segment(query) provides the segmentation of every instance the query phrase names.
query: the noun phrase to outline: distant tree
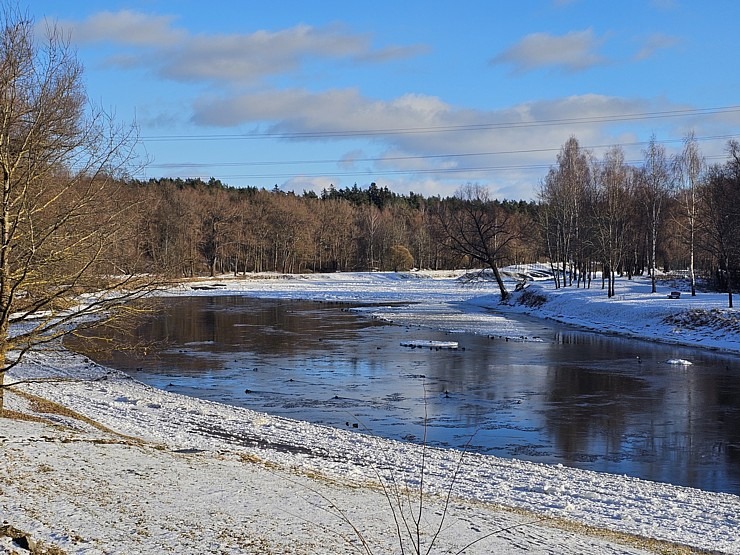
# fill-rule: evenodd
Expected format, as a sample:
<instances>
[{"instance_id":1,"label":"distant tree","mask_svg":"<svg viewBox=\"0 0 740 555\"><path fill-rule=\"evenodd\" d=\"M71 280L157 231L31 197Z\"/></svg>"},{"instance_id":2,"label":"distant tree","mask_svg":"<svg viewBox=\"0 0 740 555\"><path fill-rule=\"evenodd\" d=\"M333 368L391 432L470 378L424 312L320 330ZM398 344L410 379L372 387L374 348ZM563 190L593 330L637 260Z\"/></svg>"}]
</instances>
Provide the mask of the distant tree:
<instances>
[{"instance_id":1,"label":"distant tree","mask_svg":"<svg viewBox=\"0 0 740 555\"><path fill-rule=\"evenodd\" d=\"M30 351L73 331L83 315L116 316L111 310L149 290L153 283L140 281L133 275L122 275L114 262L115 244L128 238L127 217L132 209L122 177L131 162L136 139L135 130L116 126L104 112L90 108L82 80L82 69L69 45L54 27L48 27L45 38L37 38L34 22L8 6L0 15L0 176L2 180L2 198L0 202L0 409L3 389L12 385L3 378Z\"/></svg>"},{"instance_id":2,"label":"distant tree","mask_svg":"<svg viewBox=\"0 0 740 555\"><path fill-rule=\"evenodd\" d=\"M557 158L557 166L551 169L544 180L540 191L541 221L550 259L556 262L559 270L562 274L562 286L572 283L573 272L568 276L568 268L581 266L583 235L587 212L586 195L591 179L590 152L582 150L576 137L570 137L562 147ZM560 280L556 272L556 287L560 285Z\"/></svg>"},{"instance_id":3,"label":"distant tree","mask_svg":"<svg viewBox=\"0 0 740 555\"><path fill-rule=\"evenodd\" d=\"M652 289L653 294L657 291L657 256L658 234L662 222L664 206L667 200L671 181L670 165L663 146L657 143L656 138L653 134L647 148L643 152L644 160L639 183L642 201L646 211L649 230L650 260L650 270Z\"/></svg>"},{"instance_id":4,"label":"distant tree","mask_svg":"<svg viewBox=\"0 0 740 555\"><path fill-rule=\"evenodd\" d=\"M347 271L355 266L357 255L357 208L348 201L343 199L322 200L317 209L318 223L315 231L316 235L316 248L320 254L318 269L332 271Z\"/></svg>"},{"instance_id":5,"label":"distant tree","mask_svg":"<svg viewBox=\"0 0 740 555\"><path fill-rule=\"evenodd\" d=\"M412 206L407 218L408 233L410 240L410 248L418 268L434 268L433 263L434 258L433 253L435 248L433 236L431 236L430 215L427 205L418 195L414 199L414 206Z\"/></svg>"},{"instance_id":6,"label":"distant tree","mask_svg":"<svg viewBox=\"0 0 740 555\"><path fill-rule=\"evenodd\" d=\"M410 270L414 265L414 259L408 248L402 245L393 245L390 249L390 266L394 272Z\"/></svg>"},{"instance_id":7,"label":"distant tree","mask_svg":"<svg viewBox=\"0 0 740 555\"><path fill-rule=\"evenodd\" d=\"M381 211L392 202L396 199L396 195L390 191L387 187L378 187L376 183L372 182L369 186L367 192L368 201L376 206Z\"/></svg>"},{"instance_id":8,"label":"distant tree","mask_svg":"<svg viewBox=\"0 0 740 555\"><path fill-rule=\"evenodd\" d=\"M231 203L227 193L221 189L210 189L198 195L200 200L197 206L197 219L200 229L200 239L198 243L198 249L206 263L210 277L216 276L218 263L224 258L228 242L228 228L233 227L236 217L235 205Z\"/></svg>"},{"instance_id":9,"label":"distant tree","mask_svg":"<svg viewBox=\"0 0 740 555\"><path fill-rule=\"evenodd\" d=\"M621 147L614 147L607 151L595 176L594 202L592 206L593 212L590 218L593 224L593 240L596 251L603 264L603 273L607 286L607 293L610 298L615 294L615 273L622 264L627 255L627 250L633 230L631 220L633 216L631 184L632 168L626 165Z\"/></svg>"},{"instance_id":10,"label":"distant tree","mask_svg":"<svg viewBox=\"0 0 740 555\"><path fill-rule=\"evenodd\" d=\"M270 238L272 231L272 213L273 199L272 195L261 190L251 198L249 202L239 208L242 210L241 221L243 226L242 233L244 244L244 249L248 254L246 255L245 272L248 267L255 272L261 272L267 270L269 261L268 254L271 245Z\"/></svg>"},{"instance_id":11,"label":"distant tree","mask_svg":"<svg viewBox=\"0 0 740 555\"><path fill-rule=\"evenodd\" d=\"M311 249L311 241L312 229L316 219L309 213L307 204L299 198L292 195L272 196L268 222L272 259L272 269L277 272L292 273L300 270Z\"/></svg>"},{"instance_id":12,"label":"distant tree","mask_svg":"<svg viewBox=\"0 0 740 555\"><path fill-rule=\"evenodd\" d=\"M508 213L508 221L514 236L508 246L507 251L507 258L514 264L524 264L543 260L542 253L542 241L539 229L535 221L536 216L529 209L525 210L517 209Z\"/></svg>"},{"instance_id":13,"label":"distant tree","mask_svg":"<svg viewBox=\"0 0 740 555\"><path fill-rule=\"evenodd\" d=\"M361 217L359 226L362 231L361 241L364 246L365 259L364 263L364 267L370 270L375 270L380 269L382 249L381 244L383 232L383 220L382 213L374 203L362 208L362 211L358 213Z\"/></svg>"},{"instance_id":14,"label":"distant tree","mask_svg":"<svg viewBox=\"0 0 740 555\"><path fill-rule=\"evenodd\" d=\"M717 259L720 281L728 294L728 307L733 308L734 275L740 270L740 207L737 202L740 197L740 143L731 140L728 144L730 159L725 165L715 165L710 168L705 182L700 189L700 221L703 240L703 247Z\"/></svg>"},{"instance_id":15,"label":"distant tree","mask_svg":"<svg viewBox=\"0 0 740 555\"><path fill-rule=\"evenodd\" d=\"M454 198L439 204L437 215L447 239L449 248L461 255L466 256L479 262L492 271L501 295L501 300L505 302L510 295L503 281L498 264L503 257L510 242L514 239L514 235L509 227L508 216L501 207L492 202L486 188L476 184L468 184L459 188Z\"/></svg>"},{"instance_id":16,"label":"distant tree","mask_svg":"<svg viewBox=\"0 0 740 555\"><path fill-rule=\"evenodd\" d=\"M683 150L674 160L673 164L674 168L675 184L677 199L682 209L682 218L678 218L679 226L685 234L689 250L689 272L692 296L696 296L695 249L697 228L698 204L698 189L705 167L705 163L698 146L697 141L692 130L685 138Z\"/></svg>"}]
</instances>

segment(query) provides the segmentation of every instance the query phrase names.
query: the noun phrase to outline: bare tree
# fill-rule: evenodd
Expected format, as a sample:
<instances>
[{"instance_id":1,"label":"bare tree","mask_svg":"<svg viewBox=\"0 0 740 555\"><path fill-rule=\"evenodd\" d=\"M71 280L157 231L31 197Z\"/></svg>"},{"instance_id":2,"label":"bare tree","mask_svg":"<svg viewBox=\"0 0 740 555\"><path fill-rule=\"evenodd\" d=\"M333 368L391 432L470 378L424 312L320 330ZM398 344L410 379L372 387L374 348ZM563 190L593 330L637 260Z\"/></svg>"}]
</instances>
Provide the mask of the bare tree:
<instances>
[{"instance_id":1,"label":"bare tree","mask_svg":"<svg viewBox=\"0 0 740 555\"><path fill-rule=\"evenodd\" d=\"M381 210L377 208L375 204L370 204L367 208L360 213L361 217L360 226L363 231L363 241L365 248L366 260L365 264L371 271L379 269L379 260L382 249L380 248L381 236L383 232L383 220Z\"/></svg>"},{"instance_id":2,"label":"bare tree","mask_svg":"<svg viewBox=\"0 0 740 555\"><path fill-rule=\"evenodd\" d=\"M653 135L644 153L644 163L641 175L641 188L643 201L646 211L649 227L650 255L650 271L653 294L657 291L656 260L657 253L658 233L663 217L663 207L668 195L670 183L670 168L664 147L657 143L656 137Z\"/></svg>"},{"instance_id":3,"label":"bare tree","mask_svg":"<svg viewBox=\"0 0 740 555\"><path fill-rule=\"evenodd\" d=\"M674 173L676 180L677 195L683 212L683 218L679 219L679 225L686 235L686 241L689 247L689 271L691 286L691 295L696 296L695 257L695 251L698 209L698 189L700 180L704 171L705 163L700 151L693 131L685 137L683 150L674 160Z\"/></svg>"},{"instance_id":4,"label":"bare tree","mask_svg":"<svg viewBox=\"0 0 740 555\"><path fill-rule=\"evenodd\" d=\"M621 147L613 147L605 153L603 161L595 176L595 199L592 217L594 234L593 241L604 266L604 275L608 285L607 296L612 297L615 293L615 272L625 258L629 236L632 232L631 219L631 168L626 165Z\"/></svg>"},{"instance_id":5,"label":"bare tree","mask_svg":"<svg viewBox=\"0 0 740 555\"><path fill-rule=\"evenodd\" d=\"M557 158L558 165L550 170L543 183L540 193L543 227L551 260L557 262L562 273L562 285L566 286L573 281L573 271L568 280L568 269L575 262L578 267L583 260L573 260L582 258L583 232L585 221L587 191L591 178L591 153L580 148L578 141L575 137L570 137L563 146ZM561 283L556 275L556 288Z\"/></svg>"},{"instance_id":6,"label":"bare tree","mask_svg":"<svg viewBox=\"0 0 740 555\"><path fill-rule=\"evenodd\" d=\"M356 257L357 227L356 222L358 218L356 214L357 209L344 199L326 199L319 202L316 208L318 219L316 230L318 236L317 247L324 257L320 259L319 269L332 271L346 271L350 269Z\"/></svg>"},{"instance_id":7,"label":"bare tree","mask_svg":"<svg viewBox=\"0 0 740 555\"><path fill-rule=\"evenodd\" d=\"M230 234L225 232L226 229L233 227L236 219L236 208L230 201L226 192L214 187L209 187L205 192L200 194L197 206L197 221L200 225L201 230L198 251L207 265L210 278L217 274L217 267L224 257L227 244L227 238Z\"/></svg>"},{"instance_id":8,"label":"bare tree","mask_svg":"<svg viewBox=\"0 0 740 555\"><path fill-rule=\"evenodd\" d=\"M123 275L112 262L115 243L125 239L128 232L125 219L128 207L124 182L118 178L131 163L136 141L135 129L116 127L106 113L89 107L82 80L82 69L70 47L55 27L48 27L44 41L38 43L33 22L15 9L6 6L0 16L0 175L2 179L2 198L0 202L0 409L3 389L12 386L4 378L7 371L17 365L27 352L72 331L84 315L109 313L112 308L147 291L152 284L140 282L133 274Z\"/></svg>"},{"instance_id":9,"label":"bare tree","mask_svg":"<svg viewBox=\"0 0 740 555\"><path fill-rule=\"evenodd\" d=\"M508 244L515 238L508 225L508 216L491 201L488 190L484 187L476 184L468 184L459 188L454 198L447 202L441 204L438 214L441 225L449 241L449 246L452 250L482 263L491 270L501 293L501 301L506 301L510 295L504 283L497 264L506 251Z\"/></svg>"},{"instance_id":10,"label":"bare tree","mask_svg":"<svg viewBox=\"0 0 740 555\"><path fill-rule=\"evenodd\" d=\"M719 280L728 294L728 307L733 308L734 275L740 265L740 209L736 200L740 197L740 144L735 141L729 141L728 148L731 160L723 165L715 165L710 168L706 180L700 188L700 220L704 248L713 255L717 262Z\"/></svg>"}]
</instances>

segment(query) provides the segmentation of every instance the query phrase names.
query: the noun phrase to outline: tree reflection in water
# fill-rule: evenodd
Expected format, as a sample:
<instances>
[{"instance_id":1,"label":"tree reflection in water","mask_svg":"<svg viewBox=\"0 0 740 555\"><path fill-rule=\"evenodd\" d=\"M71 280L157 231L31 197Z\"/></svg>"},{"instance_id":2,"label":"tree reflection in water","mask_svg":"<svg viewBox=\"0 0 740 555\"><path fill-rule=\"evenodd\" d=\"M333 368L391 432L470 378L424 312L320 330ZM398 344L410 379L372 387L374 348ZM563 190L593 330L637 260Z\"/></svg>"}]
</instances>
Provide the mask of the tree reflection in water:
<instances>
[{"instance_id":1,"label":"tree reflection in water","mask_svg":"<svg viewBox=\"0 0 740 555\"><path fill-rule=\"evenodd\" d=\"M348 305L230 296L175 299L164 302L162 311L143 322L134 336L168 344L143 357L122 351L102 357L90 352L91 358L125 371L151 385L177 392L322 424L359 430L392 438L418 441L425 435L433 445L470 448L483 453L574 466L719 491L740 494L740 367L738 357L576 331L555 324L531 323L542 342L507 341L480 335L454 334L462 349L446 350L401 347L403 340L450 340L450 334L426 328L391 326L353 313ZM693 360L691 367L664 364L671 357Z\"/></svg>"}]
</instances>

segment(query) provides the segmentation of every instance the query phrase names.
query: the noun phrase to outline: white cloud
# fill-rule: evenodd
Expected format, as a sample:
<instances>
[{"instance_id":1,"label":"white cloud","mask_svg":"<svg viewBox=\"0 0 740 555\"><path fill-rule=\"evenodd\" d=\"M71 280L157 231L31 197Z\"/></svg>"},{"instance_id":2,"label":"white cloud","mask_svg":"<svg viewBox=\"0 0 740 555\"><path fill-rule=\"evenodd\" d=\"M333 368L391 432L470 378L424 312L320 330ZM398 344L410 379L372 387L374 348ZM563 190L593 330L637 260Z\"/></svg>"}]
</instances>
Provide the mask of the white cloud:
<instances>
[{"instance_id":1,"label":"white cloud","mask_svg":"<svg viewBox=\"0 0 740 555\"><path fill-rule=\"evenodd\" d=\"M355 33L339 25L316 27L303 24L276 31L259 30L251 33L235 34L196 34L174 27L175 18L170 16L158 16L125 10L116 12L100 12L80 22L60 21L59 26L70 34L74 41L81 44L110 43L129 49L107 59L108 65L120 68L144 67L167 79L184 82L197 82L226 84L255 83L267 77L296 71L303 64L315 59L336 60L350 60L356 63L379 63L418 55L426 51L422 46L392 46L379 49L373 48L370 35Z\"/></svg>"},{"instance_id":2,"label":"white cloud","mask_svg":"<svg viewBox=\"0 0 740 555\"><path fill-rule=\"evenodd\" d=\"M651 35L645 39L639 51L635 55L635 59L640 60L648 59L654 55L656 51L663 49L668 49L673 48L682 42L676 37L658 33L657 33L652 35Z\"/></svg>"},{"instance_id":3,"label":"white cloud","mask_svg":"<svg viewBox=\"0 0 740 555\"><path fill-rule=\"evenodd\" d=\"M307 141L338 141L370 139L377 148L374 154L353 148L335 165L341 173L347 171L376 176L377 180L398 190L404 180L396 172L414 176L415 192L430 193L417 184L423 181L446 184L473 181L488 185L496 195L511 198L532 198L538 182L555 160L558 150L571 135L576 135L583 146L611 145L635 139L624 131L625 123L613 116L644 113L670 108L639 99L627 99L593 94L518 104L505 109L489 111L456 108L435 97L420 95L406 95L386 101L365 98L355 88L315 93L299 90L272 91L231 97L201 98L195 107L195 123L208 126L265 126L278 138ZM630 120L626 126L637 129L641 124ZM334 179L336 186L342 181Z\"/></svg>"},{"instance_id":4,"label":"white cloud","mask_svg":"<svg viewBox=\"0 0 740 555\"><path fill-rule=\"evenodd\" d=\"M277 121L273 128L275 132L298 133L338 133L364 130L370 135L382 130L426 127L440 122L450 107L437 98L418 94L409 94L387 102L364 98L357 89L335 89L319 93L313 93L299 89L286 89L244 94L230 97L202 97L195 102L193 120L196 124L211 126L232 126L255 121Z\"/></svg>"},{"instance_id":5,"label":"white cloud","mask_svg":"<svg viewBox=\"0 0 740 555\"><path fill-rule=\"evenodd\" d=\"M175 49L160 53L161 74L168 78L185 81L206 80L233 82L258 80L264 77L293 71L306 59L316 57L339 59L360 55L368 50L368 38L343 33L338 29L319 29L303 25L276 32L258 31L250 34L232 35L197 35Z\"/></svg>"},{"instance_id":6,"label":"white cloud","mask_svg":"<svg viewBox=\"0 0 740 555\"><path fill-rule=\"evenodd\" d=\"M576 31L560 36L556 36L546 33L535 33L526 36L519 42L492 59L490 64L512 64L516 73L526 72L547 67L556 67L571 72L584 70L588 68L606 63L606 59L597 53L597 49L601 46L603 40L596 37L591 29Z\"/></svg>"},{"instance_id":7,"label":"white cloud","mask_svg":"<svg viewBox=\"0 0 740 555\"><path fill-rule=\"evenodd\" d=\"M358 149L355 149L345 153L341 158L338 164L339 167L344 170L352 170L356 168L359 162L367 159L368 155L362 150Z\"/></svg>"},{"instance_id":8,"label":"white cloud","mask_svg":"<svg viewBox=\"0 0 740 555\"><path fill-rule=\"evenodd\" d=\"M105 11L97 13L80 22L66 20L62 20L57 23L61 28L70 33L73 41L79 43L114 42L122 45L160 47L178 44L184 41L187 35L184 30L173 28L174 17L153 15L124 10L116 12Z\"/></svg>"}]
</instances>

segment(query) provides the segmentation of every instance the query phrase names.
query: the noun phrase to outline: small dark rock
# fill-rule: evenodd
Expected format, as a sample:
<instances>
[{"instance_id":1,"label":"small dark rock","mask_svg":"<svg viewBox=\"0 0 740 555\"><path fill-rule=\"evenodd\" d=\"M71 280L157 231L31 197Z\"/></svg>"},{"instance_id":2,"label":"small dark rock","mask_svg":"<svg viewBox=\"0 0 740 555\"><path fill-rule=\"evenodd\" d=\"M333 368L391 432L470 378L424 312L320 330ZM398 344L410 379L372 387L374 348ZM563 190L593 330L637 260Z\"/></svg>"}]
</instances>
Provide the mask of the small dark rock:
<instances>
[{"instance_id":1,"label":"small dark rock","mask_svg":"<svg viewBox=\"0 0 740 555\"><path fill-rule=\"evenodd\" d=\"M36 544L31 537L27 536L20 536L12 540L13 545L26 550L30 551L36 548Z\"/></svg>"}]
</instances>

